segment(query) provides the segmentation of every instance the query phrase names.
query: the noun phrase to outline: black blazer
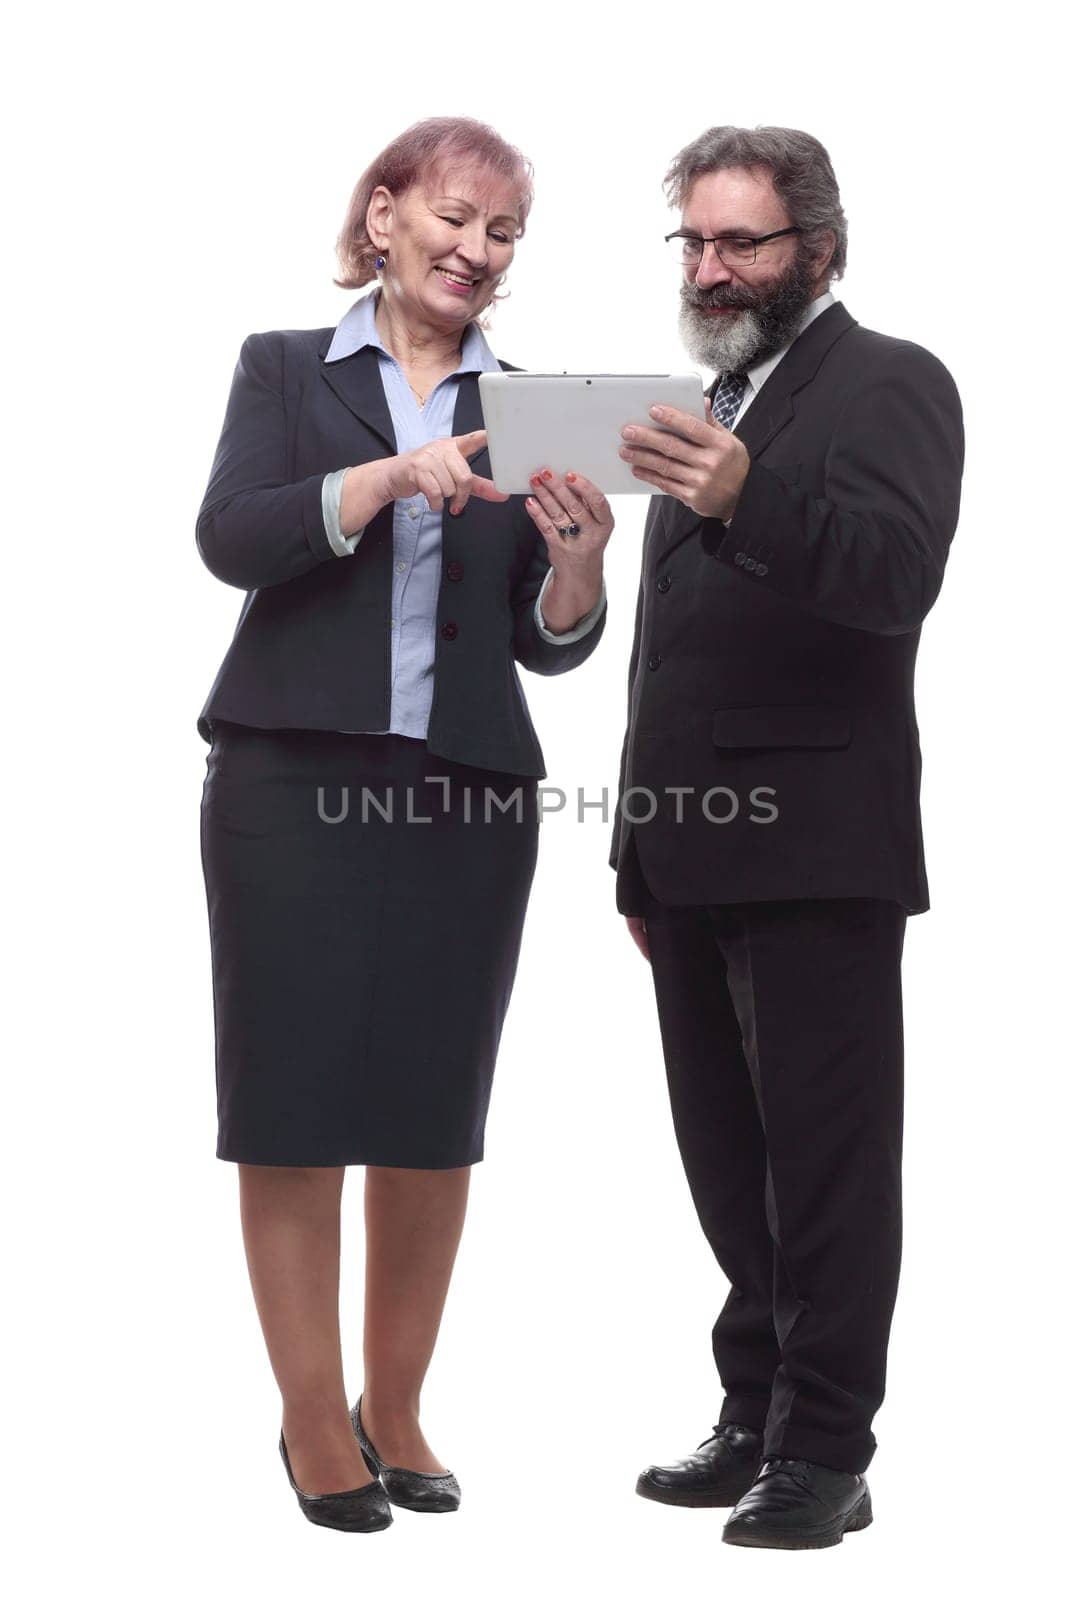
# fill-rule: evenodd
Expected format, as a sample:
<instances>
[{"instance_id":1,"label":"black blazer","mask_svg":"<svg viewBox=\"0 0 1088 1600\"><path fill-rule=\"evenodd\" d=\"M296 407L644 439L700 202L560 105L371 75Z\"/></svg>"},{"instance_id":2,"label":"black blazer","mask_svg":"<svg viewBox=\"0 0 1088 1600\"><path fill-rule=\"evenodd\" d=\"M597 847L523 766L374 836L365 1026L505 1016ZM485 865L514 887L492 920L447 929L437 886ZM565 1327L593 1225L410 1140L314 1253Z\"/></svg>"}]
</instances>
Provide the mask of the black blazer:
<instances>
[{"instance_id":1,"label":"black blazer","mask_svg":"<svg viewBox=\"0 0 1088 1600\"><path fill-rule=\"evenodd\" d=\"M629 681L628 725L621 765L621 791L645 787L653 797L629 792L625 807L632 818L658 808L652 820L630 823L617 807L612 852L620 911L643 912L646 887L664 904L700 904L843 896L888 897L916 913L929 907L919 805L921 760L913 697L914 666L922 621L938 594L958 515L964 444L961 408L955 384L941 362L918 345L864 329L836 302L799 335L735 428L753 459L731 526L699 516L671 497L655 497L649 509ZM666 786L692 788L691 796L667 795Z\"/></svg>"},{"instance_id":2,"label":"black blazer","mask_svg":"<svg viewBox=\"0 0 1088 1600\"><path fill-rule=\"evenodd\" d=\"M241 347L211 475L197 519L196 540L203 560L215 577L247 592L233 638L197 721L198 731L210 743L216 717L260 727L365 730L388 726L391 696L390 644L393 530L393 504L379 511L351 556L338 557L328 542L321 507L321 483L329 471L395 454L395 436L374 348L367 347L330 364L323 363L335 329L251 333ZM580 640L559 646L539 637L532 610L550 564L546 546L519 497L495 504L472 497L460 517L443 516L443 576L437 609L434 694L427 741L429 749L453 761L533 777L545 776L544 762L514 663L545 674L561 673L583 662L600 642L605 616ZM466 373L460 380L452 429L457 436L483 427L476 375ZM486 447L469 460L475 472L491 475Z\"/></svg>"}]
</instances>

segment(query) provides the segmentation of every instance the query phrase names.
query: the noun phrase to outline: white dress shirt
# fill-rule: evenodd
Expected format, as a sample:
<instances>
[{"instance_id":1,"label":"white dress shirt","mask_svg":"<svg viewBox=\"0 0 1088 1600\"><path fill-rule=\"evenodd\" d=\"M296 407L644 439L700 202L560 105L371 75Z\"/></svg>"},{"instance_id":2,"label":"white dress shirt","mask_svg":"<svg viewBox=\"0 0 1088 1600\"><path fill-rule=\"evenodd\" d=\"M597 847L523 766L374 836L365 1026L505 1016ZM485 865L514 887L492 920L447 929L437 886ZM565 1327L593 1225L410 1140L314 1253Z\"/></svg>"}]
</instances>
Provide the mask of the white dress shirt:
<instances>
[{"instance_id":1,"label":"white dress shirt","mask_svg":"<svg viewBox=\"0 0 1088 1600\"><path fill-rule=\"evenodd\" d=\"M733 424L735 428L771 374L791 347L794 339L748 371L747 375L747 386ZM811 302L806 311L795 339L824 311L835 303L834 295L828 290Z\"/></svg>"}]
</instances>

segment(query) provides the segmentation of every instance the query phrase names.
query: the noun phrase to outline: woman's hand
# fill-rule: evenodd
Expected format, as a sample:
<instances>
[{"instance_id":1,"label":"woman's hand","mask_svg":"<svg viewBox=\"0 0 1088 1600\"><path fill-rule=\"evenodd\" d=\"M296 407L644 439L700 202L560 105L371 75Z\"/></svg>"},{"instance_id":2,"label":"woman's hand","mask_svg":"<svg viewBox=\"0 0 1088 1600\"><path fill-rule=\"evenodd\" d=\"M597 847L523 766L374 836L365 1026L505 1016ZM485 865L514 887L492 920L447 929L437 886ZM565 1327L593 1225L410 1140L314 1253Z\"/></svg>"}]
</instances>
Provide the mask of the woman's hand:
<instances>
[{"instance_id":1,"label":"woman's hand","mask_svg":"<svg viewBox=\"0 0 1088 1600\"><path fill-rule=\"evenodd\" d=\"M470 495L494 502L509 500L509 494L497 490L491 480L472 473L465 459L484 447L487 441L485 430L477 430L464 435L434 440L412 451L395 456L385 463L387 501L410 498L419 493L424 495L431 510L440 510L445 499L450 499L450 514L460 515Z\"/></svg>"},{"instance_id":2,"label":"woman's hand","mask_svg":"<svg viewBox=\"0 0 1088 1600\"><path fill-rule=\"evenodd\" d=\"M545 468L529 479L536 496L527 497L526 506L549 549L553 577L540 609L549 631L560 633L568 631L595 606L601 594L604 550L615 524L607 498L589 479L569 471L561 481ZM575 535L562 534L559 529L574 524L580 531Z\"/></svg>"}]
</instances>

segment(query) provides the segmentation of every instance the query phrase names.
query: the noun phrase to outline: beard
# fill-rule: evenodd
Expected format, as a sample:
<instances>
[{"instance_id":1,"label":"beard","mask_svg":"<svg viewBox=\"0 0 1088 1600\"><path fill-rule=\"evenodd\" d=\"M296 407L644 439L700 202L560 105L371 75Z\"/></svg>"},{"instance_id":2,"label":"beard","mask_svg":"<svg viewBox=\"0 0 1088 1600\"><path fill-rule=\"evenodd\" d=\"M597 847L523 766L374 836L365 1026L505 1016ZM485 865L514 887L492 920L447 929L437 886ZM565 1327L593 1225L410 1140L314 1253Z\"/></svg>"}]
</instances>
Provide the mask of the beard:
<instances>
[{"instance_id":1,"label":"beard","mask_svg":"<svg viewBox=\"0 0 1088 1600\"><path fill-rule=\"evenodd\" d=\"M744 372L778 351L795 338L811 300L815 279L805 261L793 260L775 281L759 290L739 283L717 285L704 291L693 283L683 282L680 291L679 331L686 351L695 363L718 373ZM736 314L724 317L704 311L704 307L737 307Z\"/></svg>"}]
</instances>

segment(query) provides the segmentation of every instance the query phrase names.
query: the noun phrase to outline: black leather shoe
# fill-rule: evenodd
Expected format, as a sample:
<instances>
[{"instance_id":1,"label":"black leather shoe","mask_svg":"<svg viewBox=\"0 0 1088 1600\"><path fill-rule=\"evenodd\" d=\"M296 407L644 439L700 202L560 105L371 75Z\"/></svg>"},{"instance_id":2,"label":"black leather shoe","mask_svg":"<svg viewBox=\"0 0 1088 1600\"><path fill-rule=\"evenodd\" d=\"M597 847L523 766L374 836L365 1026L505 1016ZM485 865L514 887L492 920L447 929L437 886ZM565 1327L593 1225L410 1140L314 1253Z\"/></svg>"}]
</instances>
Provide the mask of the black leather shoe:
<instances>
[{"instance_id":1,"label":"black leather shoe","mask_svg":"<svg viewBox=\"0 0 1088 1600\"><path fill-rule=\"evenodd\" d=\"M797 1459L771 1456L764 1461L753 1486L738 1502L722 1533L725 1542L738 1545L784 1549L822 1548L840 1543L844 1533L868 1527L873 1519L869 1490L864 1476Z\"/></svg>"},{"instance_id":2,"label":"black leather shoe","mask_svg":"<svg viewBox=\"0 0 1088 1600\"><path fill-rule=\"evenodd\" d=\"M388 1465L379 1456L364 1430L361 1421L361 1395L351 1409L351 1420L359 1445L370 1471L379 1479L390 1501L399 1507L424 1512L445 1512L457 1510L461 1499L461 1488L453 1473L425 1473Z\"/></svg>"},{"instance_id":3,"label":"black leather shoe","mask_svg":"<svg viewBox=\"0 0 1088 1600\"><path fill-rule=\"evenodd\" d=\"M369 1532L387 1528L392 1521L389 1499L383 1486L378 1481L353 1489L325 1494L308 1494L299 1489L294 1479L282 1431L279 1437L279 1449L290 1482L304 1515L315 1524L346 1531Z\"/></svg>"},{"instance_id":4,"label":"black leather shoe","mask_svg":"<svg viewBox=\"0 0 1088 1600\"><path fill-rule=\"evenodd\" d=\"M689 1507L734 1505L751 1485L759 1468L762 1440L761 1432L736 1423L715 1424L711 1437L701 1443L693 1454L666 1465L653 1465L641 1473L636 1484L636 1492L641 1496L667 1504Z\"/></svg>"}]
</instances>

